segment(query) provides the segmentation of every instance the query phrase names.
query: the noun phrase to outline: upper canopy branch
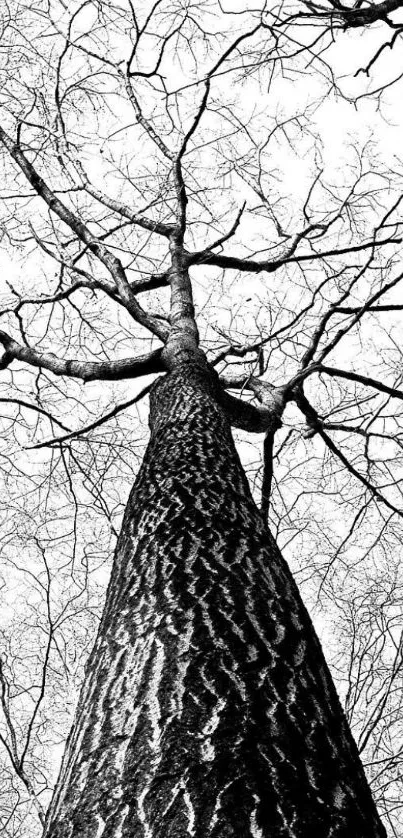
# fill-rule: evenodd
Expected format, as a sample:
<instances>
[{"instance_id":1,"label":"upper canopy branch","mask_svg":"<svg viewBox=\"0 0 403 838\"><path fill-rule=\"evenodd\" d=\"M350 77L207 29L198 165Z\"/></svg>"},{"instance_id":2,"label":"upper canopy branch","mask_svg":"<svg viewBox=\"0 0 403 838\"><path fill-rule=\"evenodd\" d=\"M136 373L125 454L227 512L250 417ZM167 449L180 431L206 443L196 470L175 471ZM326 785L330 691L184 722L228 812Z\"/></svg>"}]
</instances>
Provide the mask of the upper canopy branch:
<instances>
[{"instance_id":1,"label":"upper canopy branch","mask_svg":"<svg viewBox=\"0 0 403 838\"><path fill-rule=\"evenodd\" d=\"M135 225L140 227L148 231L162 236L168 239L173 230L173 225L158 221L148 218L141 213L134 212L131 207L121 201L108 196L95 186L86 178L84 190L102 204L110 209L117 214L122 216L130 221Z\"/></svg>"},{"instance_id":2,"label":"upper canopy branch","mask_svg":"<svg viewBox=\"0 0 403 838\"><path fill-rule=\"evenodd\" d=\"M341 327L332 338L321 350L316 359L316 363L322 363L324 359L333 351L338 344L353 328L361 319L366 312L382 297L403 280L403 273L401 273L389 282L382 285L374 294L370 295L360 309L350 319L347 325ZM326 325L333 314L337 311L339 303L345 301L353 287L362 274L364 269L362 269L353 279L349 287L341 296L338 302L330 306L323 316L319 325L313 334L311 342L305 354L301 365L305 367L311 364L325 331Z\"/></svg>"},{"instance_id":3,"label":"upper canopy branch","mask_svg":"<svg viewBox=\"0 0 403 838\"><path fill-rule=\"evenodd\" d=\"M130 70L128 65L126 69L126 73L119 71L123 79L127 95L135 113L137 119L139 123L165 158L173 162L175 158L174 154L169 148L155 129L151 121L145 117L141 108L138 98L135 93L132 83Z\"/></svg>"},{"instance_id":4,"label":"upper canopy branch","mask_svg":"<svg viewBox=\"0 0 403 838\"><path fill-rule=\"evenodd\" d=\"M122 303L135 320L158 336L161 340L165 341L169 332L160 320L147 313L138 302L128 282L122 265L119 259L111 253L101 240L93 235L88 228L60 199L48 186L21 149L19 143L13 141L0 125L0 140L7 149L11 156L36 192L46 203L51 211L55 213L75 234L102 263L114 279Z\"/></svg>"},{"instance_id":5,"label":"upper canopy branch","mask_svg":"<svg viewBox=\"0 0 403 838\"><path fill-rule=\"evenodd\" d=\"M372 3L365 5L362 3L355 3L353 7L347 6L337 0L329 0L331 8L310 0L304 0L304 4L309 10L313 17L331 20L333 24L337 21L346 28L354 28L366 26L378 21L386 21L389 14L403 7L403 0L385 0L379 3Z\"/></svg>"},{"instance_id":6,"label":"upper canopy branch","mask_svg":"<svg viewBox=\"0 0 403 838\"><path fill-rule=\"evenodd\" d=\"M144 213L155 203L151 202L144 210L137 212L133 211L132 207L127 204L120 199L112 198L97 187L91 182L85 169L81 161L76 158L73 158L66 147L63 150L63 156L66 156L76 174L80 181L80 185L73 188L77 190L83 190L93 197L100 203L110 209L115 213L125 218L133 224L143 229L169 239L174 229L174 225L155 220L147 217Z\"/></svg>"}]
</instances>

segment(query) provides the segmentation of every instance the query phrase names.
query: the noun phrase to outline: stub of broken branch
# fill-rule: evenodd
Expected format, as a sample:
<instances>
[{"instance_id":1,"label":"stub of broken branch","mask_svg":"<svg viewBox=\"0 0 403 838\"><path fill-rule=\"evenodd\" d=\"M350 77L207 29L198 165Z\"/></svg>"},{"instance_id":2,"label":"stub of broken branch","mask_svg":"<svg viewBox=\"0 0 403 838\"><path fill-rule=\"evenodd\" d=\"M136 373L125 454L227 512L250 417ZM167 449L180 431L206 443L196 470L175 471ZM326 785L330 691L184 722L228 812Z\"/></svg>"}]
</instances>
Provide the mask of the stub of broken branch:
<instances>
[{"instance_id":1,"label":"stub of broken branch","mask_svg":"<svg viewBox=\"0 0 403 838\"><path fill-rule=\"evenodd\" d=\"M277 387L252 376L246 379L243 375L243 381L220 376L221 387L241 388L244 386L254 393L260 403L259 405L244 401L222 390L222 403L231 424L235 427L254 433L275 432L281 425L281 417L284 409L286 398L286 387Z\"/></svg>"},{"instance_id":2,"label":"stub of broken branch","mask_svg":"<svg viewBox=\"0 0 403 838\"><path fill-rule=\"evenodd\" d=\"M281 421L276 413L266 407L254 405L250 403L237 398L228 393L223 390L220 400L230 423L234 427L253 433L264 433L271 429L278 429L281 425Z\"/></svg>"}]
</instances>

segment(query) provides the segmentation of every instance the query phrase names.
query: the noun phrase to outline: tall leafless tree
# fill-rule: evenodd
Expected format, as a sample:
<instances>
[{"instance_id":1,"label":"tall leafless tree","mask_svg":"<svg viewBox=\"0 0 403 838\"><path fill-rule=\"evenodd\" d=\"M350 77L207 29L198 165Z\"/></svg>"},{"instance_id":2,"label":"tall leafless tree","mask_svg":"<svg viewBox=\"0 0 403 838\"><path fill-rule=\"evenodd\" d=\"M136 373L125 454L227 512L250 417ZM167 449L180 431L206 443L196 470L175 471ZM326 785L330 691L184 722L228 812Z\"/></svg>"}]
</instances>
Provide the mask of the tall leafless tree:
<instances>
[{"instance_id":1,"label":"tall leafless tree","mask_svg":"<svg viewBox=\"0 0 403 838\"><path fill-rule=\"evenodd\" d=\"M158 837L385 836L360 759L372 742L367 774L391 831L401 745L386 754L388 729L400 730L402 647L396 611L401 583L396 565L380 599L365 557L400 541L402 516L400 404L403 394L391 353L399 353L396 332L400 310L401 178L397 159L387 162L372 142L351 141L343 165L329 163L320 140L319 104L346 93L336 75L338 40L380 25L393 29L393 50L400 37L399 2L354 5L305 3L239 11L217 4L105 1L27 3L11 0L4 15L0 137L5 165L2 227L8 253L24 256L24 271L9 281L1 334L6 439L34 437L32 457L44 455L48 478L4 453L4 474L30 481L22 500L11 501L12 532L6 528L5 557L7 573L31 573L34 595L28 605L34 620L34 683L24 688L24 667L33 645L16 624L17 644L5 640L0 672L3 720L0 735L11 777L34 806L47 838ZM114 422L150 394L150 439L124 514L104 606L53 798L46 816L38 789L47 790L31 743L42 741L45 703L63 713L59 669L69 676L73 635L79 630L89 644L95 627L79 628L82 609L91 614L99 594L88 593L89 565L99 549L98 539L79 530L84 505L109 522L111 535L134 458L130 421L119 428ZM317 603L339 621L341 644L333 659L347 713L346 717L299 590L272 533L283 546L297 534L315 553L295 568L298 580L316 585ZM233 441L231 427L264 440L256 480L262 498L259 509ZM375 72L386 51L383 31L369 58L357 56L359 77ZM7 788L4 828L12 836L18 807ZM121 396L120 383L151 376L141 391ZM332 531L332 495L339 495L338 539ZM66 494L74 507L72 527L63 528ZM33 514L30 505L34 490L44 512ZM319 491L330 497L327 511L314 498ZM106 410L93 414L93 400L101 395ZM386 97L390 84L380 82L374 93ZM66 562L65 539L76 546Z\"/></svg>"}]
</instances>

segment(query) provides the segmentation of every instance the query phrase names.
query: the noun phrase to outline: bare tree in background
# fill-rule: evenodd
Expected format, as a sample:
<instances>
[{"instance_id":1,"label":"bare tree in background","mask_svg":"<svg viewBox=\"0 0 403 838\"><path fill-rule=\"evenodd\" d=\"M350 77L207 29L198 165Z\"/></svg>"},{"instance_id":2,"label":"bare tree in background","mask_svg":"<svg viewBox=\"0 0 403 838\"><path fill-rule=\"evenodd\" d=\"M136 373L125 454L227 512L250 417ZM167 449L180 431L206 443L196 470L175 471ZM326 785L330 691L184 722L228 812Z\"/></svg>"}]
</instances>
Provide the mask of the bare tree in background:
<instances>
[{"instance_id":1,"label":"bare tree in background","mask_svg":"<svg viewBox=\"0 0 403 838\"><path fill-rule=\"evenodd\" d=\"M401 573L398 562L402 513L401 356L400 327L401 163L382 154L374 140L352 139L333 162L320 138L329 104L334 116L362 98L382 108L397 77L351 92L338 74L340 40L380 36L355 56L357 85L375 73L400 40L399 2L354 5L308 3L239 11L221 4L101 2L12 2L5 9L1 39L2 234L7 259L1 329L2 480L7 506L2 552L2 580L5 608L0 669L2 772L0 819L5 836L44 834L47 838L227 836L385 836L373 797L391 834L399 836L402 735ZM84 660L84 680L56 789L46 816L52 765L58 760ZM304 592L323 636L346 709L344 714L299 588ZM101 620L107 563L133 473L138 472L123 518ZM144 455L146 415L142 400L149 393L151 437ZM240 432L242 466L231 435L231 426ZM279 549L290 557L298 587Z\"/></svg>"}]
</instances>

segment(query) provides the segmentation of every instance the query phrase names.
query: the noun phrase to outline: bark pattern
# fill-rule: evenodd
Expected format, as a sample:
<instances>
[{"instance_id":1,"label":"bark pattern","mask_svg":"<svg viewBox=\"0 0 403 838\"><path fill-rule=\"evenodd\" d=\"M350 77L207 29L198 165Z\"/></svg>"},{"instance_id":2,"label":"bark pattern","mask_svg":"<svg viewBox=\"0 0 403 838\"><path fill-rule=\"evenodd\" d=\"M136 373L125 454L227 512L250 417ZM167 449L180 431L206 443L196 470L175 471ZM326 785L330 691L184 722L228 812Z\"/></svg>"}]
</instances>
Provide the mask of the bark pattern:
<instances>
[{"instance_id":1,"label":"bark pattern","mask_svg":"<svg viewBox=\"0 0 403 838\"><path fill-rule=\"evenodd\" d=\"M224 413L217 401L214 382L205 371L186 363L157 383L151 397L151 440L127 506L98 637L88 663L87 674L45 830L46 838L267 838L378 838L385 835L371 798L364 774L313 628L290 573L254 503Z\"/></svg>"}]
</instances>

